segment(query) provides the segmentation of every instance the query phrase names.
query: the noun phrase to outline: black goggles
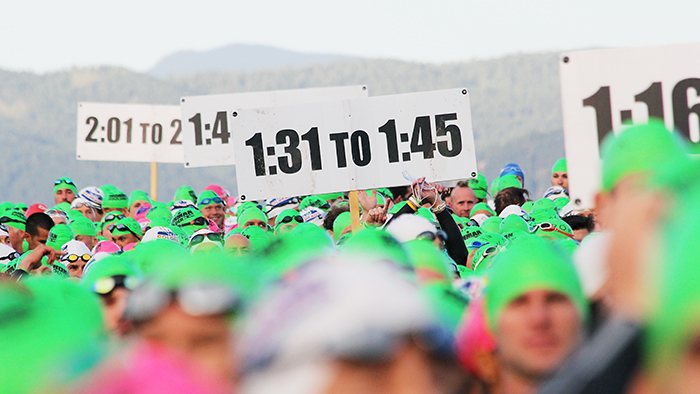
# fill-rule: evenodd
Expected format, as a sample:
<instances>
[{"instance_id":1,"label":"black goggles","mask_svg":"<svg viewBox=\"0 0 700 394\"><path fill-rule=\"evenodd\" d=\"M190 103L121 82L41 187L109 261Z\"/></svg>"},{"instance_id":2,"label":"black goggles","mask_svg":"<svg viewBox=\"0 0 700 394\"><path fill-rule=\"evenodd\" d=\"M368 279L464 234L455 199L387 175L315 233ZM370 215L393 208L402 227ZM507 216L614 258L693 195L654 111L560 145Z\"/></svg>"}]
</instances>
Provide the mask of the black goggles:
<instances>
[{"instance_id":1,"label":"black goggles","mask_svg":"<svg viewBox=\"0 0 700 394\"><path fill-rule=\"evenodd\" d=\"M207 226L208 226L208 224L207 220L203 217L199 217L194 219L189 222L186 222L179 225L181 227L190 225Z\"/></svg>"},{"instance_id":2,"label":"black goggles","mask_svg":"<svg viewBox=\"0 0 700 394\"><path fill-rule=\"evenodd\" d=\"M58 185L62 183L65 183L70 185L75 186L75 185L74 181L71 178L65 177L57 179L54 183L56 185Z\"/></svg>"},{"instance_id":3,"label":"black goggles","mask_svg":"<svg viewBox=\"0 0 700 394\"><path fill-rule=\"evenodd\" d=\"M0 224L5 223L17 223L24 224L27 223L19 220L12 219L11 217L3 216L5 217L0 217Z\"/></svg>"},{"instance_id":4,"label":"black goggles","mask_svg":"<svg viewBox=\"0 0 700 394\"><path fill-rule=\"evenodd\" d=\"M174 290L168 289L153 283L147 282L134 290L128 298L124 316L132 321L139 322L145 321L155 316L172 302L176 301L184 312L193 316L218 315L233 312L238 308L240 301L236 293L231 289L225 286L209 284L193 284Z\"/></svg>"},{"instance_id":5,"label":"black goggles","mask_svg":"<svg viewBox=\"0 0 700 394\"><path fill-rule=\"evenodd\" d=\"M206 234L199 234L192 237L189 242L189 247L197 245L201 243L206 239L223 244L223 240L221 236L217 233L210 233Z\"/></svg>"},{"instance_id":6,"label":"black goggles","mask_svg":"<svg viewBox=\"0 0 700 394\"><path fill-rule=\"evenodd\" d=\"M297 215L293 216L287 216L281 219L279 223L277 224L283 224L290 223L293 221L295 221L299 223L303 223L304 221L303 217L300 215Z\"/></svg>"},{"instance_id":7,"label":"black goggles","mask_svg":"<svg viewBox=\"0 0 700 394\"><path fill-rule=\"evenodd\" d=\"M121 223L117 223L119 224L114 224L108 227L108 228L111 234L115 229L119 231L126 231L132 234L138 238L140 240L141 238L142 237L133 231L127 226Z\"/></svg>"},{"instance_id":8,"label":"black goggles","mask_svg":"<svg viewBox=\"0 0 700 394\"><path fill-rule=\"evenodd\" d=\"M133 291L141 283L140 278L122 275L114 275L116 276L107 277L99 279L92 284L91 289L94 292L101 295L107 295L117 288L125 288Z\"/></svg>"},{"instance_id":9,"label":"black goggles","mask_svg":"<svg viewBox=\"0 0 700 394\"><path fill-rule=\"evenodd\" d=\"M120 220L125 218L127 217L123 214L119 213L108 213L103 219L103 223L107 223L111 222L115 220Z\"/></svg>"},{"instance_id":10,"label":"black goggles","mask_svg":"<svg viewBox=\"0 0 700 394\"><path fill-rule=\"evenodd\" d=\"M7 261L11 261L21 256L20 255L18 252L14 251L12 252L5 256L0 256L0 262Z\"/></svg>"}]
</instances>

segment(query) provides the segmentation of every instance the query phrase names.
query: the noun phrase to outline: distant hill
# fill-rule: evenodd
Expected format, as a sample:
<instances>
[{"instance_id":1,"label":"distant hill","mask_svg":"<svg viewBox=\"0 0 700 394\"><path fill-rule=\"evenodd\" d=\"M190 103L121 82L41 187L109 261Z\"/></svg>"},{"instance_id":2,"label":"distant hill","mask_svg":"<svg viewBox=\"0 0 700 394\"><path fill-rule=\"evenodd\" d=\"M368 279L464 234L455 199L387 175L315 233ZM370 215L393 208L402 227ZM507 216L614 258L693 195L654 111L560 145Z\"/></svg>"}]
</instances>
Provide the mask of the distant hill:
<instances>
[{"instance_id":1,"label":"distant hill","mask_svg":"<svg viewBox=\"0 0 700 394\"><path fill-rule=\"evenodd\" d=\"M479 170L491 181L505 163L518 162L526 171L526 186L536 198L548 187L549 172L553 163L564 154L557 55L550 53L514 55L491 60L435 65L387 60L353 59L301 67L288 67L248 72L209 72L186 76L161 78L120 68L108 67L75 69L41 75L0 70L0 135L4 145L0 175L0 201L52 203L52 182L61 175L72 176L80 188L90 185L114 184L128 192L137 189L149 190L150 168L149 163L133 163L78 161L75 157L77 105L79 101L126 103L178 104L180 96L282 89L368 84L370 96L458 87L469 88ZM176 164L158 164L159 200L169 200L178 186L188 184L198 192L211 183L221 184L232 192L236 191L235 168L221 167L188 169Z\"/></svg>"},{"instance_id":2,"label":"distant hill","mask_svg":"<svg viewBox=\"0 0 700 394\"><path fill-rule=\"evenodd\" d=\"M168 77L188 75L204 72L247 72L284 67L299 67L324 64L340 60L351 60L353 57L331 54L322 54L302 53L271 47L259 45L233 44L207 51L183 51L174 53L161 59L148 73L158 77Z\"/></svg>"}]
</instances>

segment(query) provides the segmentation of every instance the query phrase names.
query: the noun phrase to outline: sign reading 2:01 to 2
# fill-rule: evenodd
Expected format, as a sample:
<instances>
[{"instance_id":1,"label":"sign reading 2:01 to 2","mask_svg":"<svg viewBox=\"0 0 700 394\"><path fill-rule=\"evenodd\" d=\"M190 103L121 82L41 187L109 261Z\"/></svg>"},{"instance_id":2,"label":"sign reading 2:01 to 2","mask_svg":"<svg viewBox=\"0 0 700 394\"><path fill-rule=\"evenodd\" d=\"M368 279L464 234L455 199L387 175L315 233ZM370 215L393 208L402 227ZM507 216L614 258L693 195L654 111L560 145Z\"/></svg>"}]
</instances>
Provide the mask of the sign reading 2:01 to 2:
<instances>
[{"instance_id":1,"label":"sign reading 2:01 to 2","mask_svg":"<svg viewBox=\"0 0 700 394\"><path fill-rule=\"evenodd\" d=\"M83 103L78 104L77 141L76 150L77 158L81 160L182 163L183 153L181 137L182 127L180 116L180 106L131 104Z\"/></svg>"},{"instance_id":2,"label":"sign reading 2:01 to 2","mask_svg":"<svg viewBox=\"0 0 700 394\"><path fill-rule=\"evenodd\" d=\"M442 181L471 178L477 174L468 95L466 88L439 91L376 97L365 99L328 102L318 104L233 111L230 123L233 133L239 191L247 199L269 198L284 195L299 195L403 185L410 183L403 175L404 170L415 177L425 176L431 181Z\"/></svg>"}]
</instances>

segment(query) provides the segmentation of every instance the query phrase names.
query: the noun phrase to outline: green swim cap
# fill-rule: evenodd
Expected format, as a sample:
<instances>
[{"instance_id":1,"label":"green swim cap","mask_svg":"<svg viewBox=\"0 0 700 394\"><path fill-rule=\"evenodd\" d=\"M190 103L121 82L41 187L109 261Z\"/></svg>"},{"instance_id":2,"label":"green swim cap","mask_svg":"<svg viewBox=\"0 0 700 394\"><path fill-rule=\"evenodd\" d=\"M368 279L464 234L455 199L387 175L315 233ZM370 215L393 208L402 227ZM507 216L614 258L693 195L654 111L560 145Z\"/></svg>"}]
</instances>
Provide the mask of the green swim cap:
<instances>
[{"instance_id":1,"label":"green swim cap","mask_svg":"<svg viewBox=\"0 0 700 394\"><path fill-rule=\"evenodd\" d=\"M127 217L114 223L114 227L115 226L111 232L112 236L115 237L121 235L131 234L136 235L139 239L143 237L143 233L140 225L134 218ZM118 227L123 224L128 229L120 230Z\"/></svg>"},{"instance_id":2,"label":"green swim cap","mask_svg":"<svg viewBox=\"0 0 700 394\"><path fill-rule=\"evenodd\" d=\"M358 261L374 261L379 258L391 261L407 269L412 272L413 268L405 249L396 239L383 229L369 228L365 228L360 230L346 241L339 248L341 254L347 255L351 255Z\"/></svg>"},{"instance_id":3,"label":"green swim cap","mask_svg":"<svg viewBox=\"0 0 700 394\"><path fill-rule=\"evenodd\" d=\"M330 204L325 200L318 196L312 195L304 198L301 202L299 206L299 212L310 206L312 206L321 209L326 213L330 208Z\"/></svg>"},{"instance_id":4,"label":"green swim cap","mask_svg":"<svg viewBox=\"0 0 700 394\"><path fill-rule=\"evenodd\" d=\"M503 235L506 231L514 229L519 229L525 232L529 232L530 230L529 226L526 221L519 216L514 214L509 215L501 221L499 229L499 234Z\"/></svg>"},{"instance_id":5,"label":"green swim cap","mask_svg":"<svg viewBox=\"0 0 700 394\"><path fill-rule=\"evenodd\" d=\"M498 233L499 233L500 229L500 225L502 220L500 217L496 216L491 216L482 222L481 227L483 232Z\"/></svg>"},{"instance_id":6,"label":"green swim cap","mask_svg":"<svg viewBox=\"0 0 700 394\"><path fill-rule=\"evenodd\" d=\"M128 209L128 199L125 193L119 190L110 191L104 192L104 195L102 203L102 208Z\"/></svg>"},{"instance_id":7,"label":"green swim cap","mask_svg":"<svg viewBox=\"0 0 700 394\"><path fill-rule=\"evenodd\" d=\"M58 184L55 184L54 189L54 195L60 189L64 189L66 188L70 190L77 196L78 193L77 188L75 184L72 180L71 178L66 177L62 177L57 180Z\"/></svg>"},{"instance_id":8,"label":"green swim cap","mask_svg":"<svg viewBox=\"0 0 700 394\"><path fill-rule=\"evenodd\" d=\"M432 283L421 287L420 292L421 296L425 299L440 322L453 334L455 334L459 326L460 321L470 301L460 292L455 290L450 284L436 283Z\"/></svg>"},{"instance_id":9,"label":"green swim cap","mask_svg":"<svg viewBox=\"0 0 700 394\"><path fill-rule=\"evenodd\" d=\"M263 212L255 206L246 209L237 216L237 221L239 228L243 228L246 223L251 220L258 220L262 221L266 223L268 219L264 212Z\"/></svg>"},{"instance_id":10,"label":"green swim cap","mask_svg":"<svg viewBox=\"0 0 700 394\"><path fill-rule=\"evenodd\" d=\"M197 208L200 209L207 205L215 204L217 203L211 200L213 199L220 199L220 198L214 191L210 190L205 190L199 195L197 204ZM205 206L204 202L208 202ZM222 205L224 204L223 202Z\"/></svg>"},{"instance_id":11,"label":"green swim cap","mask_svg":"<svg viewBox=\"0 0 700 394\"><path fill-rule=\"evenodd\" d=\"M488 285L485 291L485 307L489 325L495 334L498 329L498 322L500 315L507 305L516 298L532 290L543 289L559 292L567 296L577 308L582 322L588 321L588 305L582 292L577 273L573 264L567 255L551 243L536 236L521 236L504 250L498 253L492 261L491 266L487 272L488 280Z\"/></svg>"},{"instance_id":12,"label":"green swim cap","mask_svg":"<svg viewBox=\"0 0 700 394\"><path fill-rule=\"evenodd\" d=\"M476 179L468 179L467 182L469 186L474 192L477 199L485 199L487 195L487 191L488 185L486 179L483 174L478 174Z\"/></svg>"},{"instance_id":13,"label":"green swim cap","mask_svg":"<svg viewBox=\"0 0 700 394\"><path fill-rule=\"evenodd\" d=\"M97 280L113 276L121 275L140 278L143 277L141 273L131 262L121 255L110 255L90 264L84 274L81 282L81 286L92 291L92 286Z\"/></svg>"},{"instance_id":14,"label":"green swim cap","mask_svg":"<svg viewBox=\"0 0 700 394\"><path fill-rule=\"evenodd\" d=\"M128 201L128 207L131 208L135 202L140 201L144 201L150 203L151 203L151 199L148 196L146 192L139 190L134 190L131 194Z\"/></svg>"},{"instance_id":15,"label":"green swim cap","mask_svg":"<svg viewBox=\"0 0 700 394\"><path fill-rule=\"evenodd\" d=\"M499 187L500 177L498 177L494 179L491 184L491 195L495 197L501 189Z\"/></svg>"},{"instance_id":16,"label":"green swim cap","mask_svg":"<svg viewBox=\"0 0 700 394\"><path fill-rule=\"evenodd\" d=\"M268 232L257 226L249 226L242 230L241 234L250 240L251 244L251 250L256 251L262 250L267 246L270 241L270 236Z\"/></svg>"},{"instance_id":17,"label":"green swim cap","mask_svg":"<svg viewBox=\"0 0 700 394\"><path fill-rule=\"evenodd\" d=\"M157 239L143 243L139 243L134 250L123 255L124 261L131 264L146 276L166 270L169 266L183 263L190 260L190 255L186 248L180 244L164 239Z\"/></svg>"},{"instance_id":18,"label":"green swim cap","mask_svg":"<svg viewBox=\"0 0 700 394\"><path fill-rule=\"evenodd\" d=\"M484 232L477 238L481 241L493 245L505 246L508 245L508 240L504 237L498 233Z\"/></svg>"},{"instance_id":19,"label":"green swim cap","mask_svg":"<svg viewBox=\"0 0 700 394\"><path fill-rule=\"evenodd\" d=\"M316 195L319 197L323 199L324 200L335 200L339 198L344 198L343 193L338 192L334 193L329 193Z\"/></svg>"},{"instance_id":20,"label":"green swim cap","mask_svg":"<svg viewBox=\"0 0 700 394\"><path fill-rule=\"evenodd\" d=\"M284 224L286 224L282 222L287 218L291 218L291 222L285 222L288 223L294 223L299 224L301 223L293 219L293 218L297 217L301 217L300 213L293 209L285 209L277 215L275 220L274 233L275 235L279 235L279 231L280 227Z\"/></svg>"},{"instance_id":21,"label":"green swim cap","mask_svg":"<svg viewBox=\"0 0 700 394\"><path fill-rule=\"evenodd\" d=\"M688 160L687 146L678 135L667 130L662 121L652 119L648 124L629 127L616 136L612 132L607 136L601 146L601 155L603 160L602 169L602 191L608 193L621 181L628 176L641 173L657 174Z\"/></svg>"},{"instance_id":22,"label":"green swim cap","mask_svg":"<svg viewBox=\"0 0 700 394\"><path fill-rule=\"evenodd\" d=\"M495 211L486 203L482 202L478 202L480 203L475 204L470 212L469 218L473 217L476 213L477 211L481 210L485 210L491 213L492 217L496 215Z\"/></svg>"},{"instance_id":23,"label":"green swim cap","mask_svg":"<svg viewBox=\"0 0 700 394\"><path fill-rule=\"evenodd\" d=\"M337 243L342 233L348 226L351 226L351 214L348 212L344 212L337 216L333 224L333 229L334 239Z\"/></svg>"},{"instance_id":24,"label":"green swim cap","mask_svg":"<svg viewBox=\"0 0 700 394\"><path fill-rule=\"evenodd\" d=\"M177 189L175 194L174 197L174 201L188 200L196 204L197 200L197 196L193 189L191 187L187 186L181 186L181 187Z\"/></svg>"},{"instance_id":25,"label":"green swim cap","mask_svg":"<svg viewBox=\"0 0 700 394\"><path fill-rule=\"evenodd\" d=\"M158 216L151 219L148 225L149 228L158 227L160 226L165 227L170 227L171 225L171 218L164 216ZM172 227L176 227L178 226L174 226Z\"/></svg>"},{"instance_id":26,"label":"green swim cap","mask_svg":"<svg viewBox=\"0 0 700 394\"><path fill-rule=\"evenodd\" d=\"M172 225L192 230L193 232L208 227L207 225L199 225L194 223L195 220L199 218L204 218L200 211L190 207L186 207L178 210L173 217L171 221Z\"/></svg>"},{"instance_id":27,"label":"green swim cap","mask_svg":"<svg viewBox=\"0 0 700 394\"><path fill-rule=\"evenodd\" d=\"M6 211L0 218L0 221L8 226L22 231L26 231L26 217L23 212L15 209L11 209Z\"/></svg>"},{"instance_id":28,"label":"green swim cap","mask_svg":"<svg viewBox=\"0 0 700 394\"><path fill-rule=\"evenodd\" d=\"M524 203L521 208L529 214L532 212L532 207L534 206L534 202L530 201L528 201Z\"/></svg>"},{"instance_id":29,"label":"green swim cap","mask_svg":"<svg viewBox=\"0 0 700 394\"><path fill-rule=\"evenodd\" d=\"M556 199L555 198L554 202L557 208L557 212L561 212L561 211L570 201L570 199L566 197L560 197Z\"/></svg>"},{"instance_id":30,"label":"green swim cap","mask_svg":"<svg viewBox=\"0 0 700 394\"><path fill-rule=\"evenodd\" d=\"M533 205L531 211L533 214L541 210L549 210L554 212L558 212L558 208L554 201L551 200L547 198L542 198L533 203Z\"/></svg>"},{"instance_id":31,"label":"green swim cap","mask_svg":"<svg viewBox=\"0 0 700 394\"><path fill-rule=\"evenodd\" d=\"M552 169L552 174L556 172L567 172L567 162L566 158L562 158L555 162L555 163Z\"/></svg>"},{"instance_id":32,"label":"green swim cap","mask_svg":"<svg viewBox=\"0 0 700 394\"><path fill-rule=\"evenodd\" d=\"M559 240L572 239L569 235L573 235L573 231L569 225L561 219L557 218L551 218L545 222L538 222L533 233L533 234L544 237L552 239ZM551 230L548 228L545 229L543 223L549 223Z\"/></svg>"},{"instance_id":33,"label":"green swim cap","mask_svg":"<svg viewBox=\"0 0 700 394\"><path fill-rule=\"evenodd\" d=\"M94 237L97 237L97 231L93 222L83 216L82 218L78 218L72 221L69 226L71 230L74 235L82 235Z\"/></svg>"},{"instance_id":34,"label":"green swim cap","mask_svg":"<svg viewBox=\"0 0 700 394\"><path fill-rule=\"evenodd\" d=\"M63 224L59 224L52 227L48 235L46 245L57 251L60 251L62 246L70 240L74 239L74 235L72 231L68 225Z\"/></svg>"},{"instance_id":35,"label":"green swim cap","mask_svg":"<svg viewBox=\"0 0 700 394\"><path fill-rule=\"evenodd\" d=\"M422 239L417 239L406 242L403 246L415 271L420 284L425 285L432 283L439 283L451 285L453 276L450 270L450 262L448 257L438 251L435 246L431 241Z\"/></svg>"},{"instance_id":36,"label":"green swim cap","mask_svg":"<svg viewBox=\"0 0 700 394\"><path fill-rule=\"evenodd\" d=\"M464 241L467 241L473 238L475 238L479 236L483 233L482 228L478 226L471 226L467 225L461 230L461 234Z\"/></svg>"},{"instance_id":37,"label":"green swim cap","mask_svg":"<svg viewBox=\"0 0 700 394\"><path fill-rule=\"evenodd\" d=\"M522 188L522 184L518 178L515 175L511 174L506 174L508 175L503 175L500 179L498 185L499 192L507 188L511 187Z\"/></svg>"},{"instance_id":38,"label":"green swim cap","mask_svg":"<svg viewBox=\"0 0 700 394\"><path fill-rule=\"evenodd\" d=\"M153 220L157 218L162 217L166 218L169 225L172 218L172 213L169 209L160 206L156 207L155 206L147 212L146 217L149 221L153 222ZM153 225L150 226L153 227Z\"/></svg>"}]
</instances>

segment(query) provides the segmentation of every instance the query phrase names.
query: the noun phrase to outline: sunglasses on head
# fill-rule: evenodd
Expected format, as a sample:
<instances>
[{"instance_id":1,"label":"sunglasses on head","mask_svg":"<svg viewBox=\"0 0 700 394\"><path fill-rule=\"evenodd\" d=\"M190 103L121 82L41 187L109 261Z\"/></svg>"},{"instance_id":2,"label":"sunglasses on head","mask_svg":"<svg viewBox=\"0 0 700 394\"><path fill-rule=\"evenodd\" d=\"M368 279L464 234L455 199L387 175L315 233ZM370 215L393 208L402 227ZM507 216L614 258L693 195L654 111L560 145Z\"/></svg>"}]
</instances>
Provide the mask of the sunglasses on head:
<instances>
[{"instance_id":1,"label":"sunglasses on head","mask_svg":"<svg viewBox=\"0 0 700 394\"><path fill-rule=\"evenodd\" d=\"M177 301L181 309L186 313L193 316L218 315L236 310L239 305L239 297L228 287L209 284L194 284L174 290L168 289L152 283L146 283L133 291L128 300L124 316L136 322L145 321L155 316L173 301Z\"/></svg>"},{"instance_id":2,"label":"sunglasses on head","mask_svg":"<svg viewBox=\"0 0 700 394\"><path fill-rule=\"evenodd\" d=\"M61 259L61 261L67 261L73 263L78 261L79 260L84 260L82 261L87 262L93 257L89 254L78 255L76 254L67 254L69 255L64 255Z\"/></svg>"},{"instance_id":3,"label":"sunglasses on head","mask_svg":"<svg viewBox=\"0 0 700 394\"><path fill-rule=\"evenodd\" d=\"M99 279L91 286L91 290L96 293L102 295L107 295L111 293L114 289L119 288L125 288L129 290L133 290L137 288L141 281L137 278L123 275L117 275L113 276Z\"/></svg>"},{"instance_id":4,"label":"sunglasses on head","mask_svg":"<svg viewBox=\"0 0 700 394\"><path fill-rule=\"evenodd\" d=\"M219 197L217 196L218 197L206 198L198 202L199 207L200 206L204 206L212 204L219 204L226 205L225 201Z\"/></svg>"},{"instance_id":5,"label":"sunglasses on head","mask_svg":"<svg viewBox=\"0 0 700 394\"><path fill-rule=\"evenodd\" d=\"M544 222L537 225L537 226L540 230L548 232L555 231L565 235L571 238L575 235L567 233L559 229L555 226L552 224L548 222Z\"/></svg>"},{"instance_id":6,"label":"sunglasses on head","mask_svg":"<svg viewBox=\"0 0 700 394\"><path fill-rule=\"evenodd\" d=\"M295 221L299 223L303 223L304 221L303 217L300 215L297 215L293 216L287 216L281 219L281 221L277 224L283 224L290 223L293 221Z\"/></svg>"},{"instance_id":7,"label":"sunglasses on head","mask_svg":"<svg viewBox=\"0 0 700 394\"><path fill-rule=\"evenodd\" d=\"M223 244L223 240L221 236L217 233L210 233L206 234L199 234L192 237L189 242L189 247L197 245L201 243L206 239Z\"/></svg>"},{"instance_id":8,"label":"sunglasses on head","mask_svg":"<svg viewBox=\"0 0 700 394\"><path fill-rule=\"evenodd\" d=\"M108 227L108 228L111 234L116 229L120 231L126 231L132 234L138 238L140 241L141 237L138 234L133 231L127 226L121 223L117 223L119 224L114 224Z\"/></svg>"},{"instance_id":9,"label":"sunglasses on head","mask_svg":"<svg viewBox=\"0 0 700 394\"><path fill-rule=\"evenodd\" d=\"M60 185L58 184L64 183L69 184L75 186L75 185L74 181L71 178L65 177L57 179L54 183L56 185Z\"/></svg>"}]
</instances>

